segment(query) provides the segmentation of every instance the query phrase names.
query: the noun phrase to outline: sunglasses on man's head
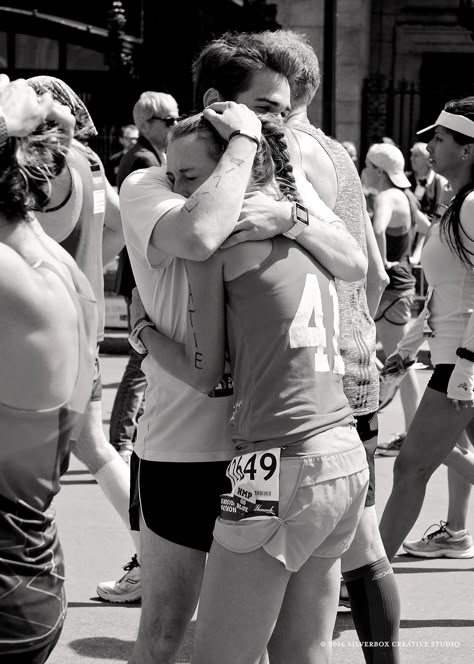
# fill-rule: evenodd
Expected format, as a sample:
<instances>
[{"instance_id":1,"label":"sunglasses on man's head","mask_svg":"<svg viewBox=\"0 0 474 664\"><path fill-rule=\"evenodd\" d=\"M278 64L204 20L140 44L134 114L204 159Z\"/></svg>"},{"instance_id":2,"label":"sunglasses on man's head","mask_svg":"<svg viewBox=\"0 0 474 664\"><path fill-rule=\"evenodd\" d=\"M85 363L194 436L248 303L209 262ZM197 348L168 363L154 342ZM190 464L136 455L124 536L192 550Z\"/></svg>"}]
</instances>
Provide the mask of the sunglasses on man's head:
<instances>
[{"instance_id":1,"label":"sunglasses on man's head","mask_svg":"<svg viewBox=\"0 0 474 664\"><path fill-rule=\"evenodd\" d=\"M166 127L170 127L177 123L178 122L178 118L173 117L163 118L157 116L153 116L150 120L159 120L163 122L166 126Z\"/></svg>"}]
</instances>

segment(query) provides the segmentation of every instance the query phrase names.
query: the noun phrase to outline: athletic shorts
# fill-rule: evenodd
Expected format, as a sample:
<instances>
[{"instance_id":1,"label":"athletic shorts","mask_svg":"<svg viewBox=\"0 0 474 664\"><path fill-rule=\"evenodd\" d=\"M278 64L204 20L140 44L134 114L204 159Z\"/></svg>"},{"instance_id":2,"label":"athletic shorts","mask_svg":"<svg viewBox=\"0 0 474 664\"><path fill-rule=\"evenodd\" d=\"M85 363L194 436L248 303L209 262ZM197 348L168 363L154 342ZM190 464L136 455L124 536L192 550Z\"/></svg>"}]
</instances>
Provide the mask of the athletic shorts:
<instances>
[{"instance_id":1,"label":"athletic shorts","mask_svg":"<svg viewBox=\"0 0 474 664\"><path fill-rule=\"evenodd\" d=\"M214 524L220 513L220 494L231 492L231 484L226 474L229 461L181 463L159 462L143 460L133 453L130 460L131 478L130 507L129 513L131 530L139 530L139 521L140 509L147 528L162 538L185 547L208 552L212 544Z\"/></svg>"},{"instance_id":2,"label":"athletic shorts","mask_svg":"<svg viewBox=\"0 0 474 664\"><path fill-rule=\"evenodd\" d=\"M97 347L96 355L95 360L95 368L92 389L90 399L91 402L98 401L102 401L102 386L100 369L99 358L99 347Z\"/></svg>"},{"instance_id":3,"label":"athletic shorts","mask_svg":"<svg viewBox=\"0 0 474 664\"><path fill-rule=\"evenodd\" d=\"M385 291L382 296L379 306L374 318L375 322L383 319L395 325L404 325L411 320L411 307L413 303L415 294L414 288L406 290L394 290L390 289Z\"/></svg>"},{"instance_id":4,"label":"athletic shorts","mask_svg":"<svg viewBox=\"0 0 474 664\"><path fill-rule=\"evenodd\" d=\"M375 466L374 457L377 445L378 429L378 416L376 412L364 415L355 416L357 431L366 451L368 467L369 467L369 483L367 493L365 506L368 507L375 505Z\"/></svg>"},{"instance_id":5,"label":"athletic shorts","mask_svg":"<svg viewBox=\"0 0 474 664\"><path fill-rule=\"evenodd\" d=\"M430 380L427 385L429 387L432 389L442 393L447 394L448 386L449 381L455 365L453 364L439 364L435 366L432 376Z\"/></svg>"},{"instance_id":6,"label":"athletic shorts","mask_svg":"<svg viewBox=\"0 0 474 664\"><path fill-rule=\"evenodd\" d=\"M280 488L279 517L270 516L259 519L247 519L232 521L218 517L214 531L214 539L224 548L237 553L247 553L262 548L271 556L277 559L291 572L297 572L310 557L338 558L350 547L365 504L369 475L365 451L356 438L356 445L352 450L337 454L293 456L285 456L294 445L282 449L279 484Z\"/></svg>"}]
</instances>

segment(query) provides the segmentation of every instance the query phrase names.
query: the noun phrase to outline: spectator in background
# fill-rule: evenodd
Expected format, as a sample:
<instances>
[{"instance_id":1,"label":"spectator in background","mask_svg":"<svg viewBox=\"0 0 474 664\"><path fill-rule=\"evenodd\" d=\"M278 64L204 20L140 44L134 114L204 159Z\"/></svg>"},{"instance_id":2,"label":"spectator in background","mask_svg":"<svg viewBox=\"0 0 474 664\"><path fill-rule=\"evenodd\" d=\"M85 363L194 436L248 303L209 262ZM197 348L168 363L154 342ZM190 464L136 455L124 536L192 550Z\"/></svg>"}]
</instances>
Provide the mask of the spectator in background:
<instances>
[{"instance_id":1,"label":"spectator in background","mask_svg":"<svg viewBox=\"0 0 474 664\"><path fill-rule=\"evenodd\" d=\"M342 141L341 144L347 152L356 167L357 169L358 167L358 157L356 145L351 141Z\"/></svg>"},{"instance_id":2,"label":"spectator in background","mask_svg":"<svg viewBox=\"0 0 474 664\"><path fill-rule=\"evenodd\" d=\"M111 184L115 186L117 183L117 179L118 169L122 158L129 149L137 142L138 136L138 130L136 126L132 124L127 124L129 125L122 126L120 130L119 142L123 149L115 153L110 157L105 166L105 170L107 178Z\"/></svg>"},{"instance_id":3,"label":"spectator in background","mask_svg":"<svg viewBox=\"0 0 474 664\"><path fill-rule=\"evenodd\" d=\"M438 205L443 205L442 210L446 209L452 194L449 188L446 178L439 174L434 172L430 163L430 157L427 148L427 144L423 142L417 142L410 148L410 160L412 171L408 176L411 184L411 188L420 205L421 211L427 215L430 219L436 214ZM438 216L442 216L441 212Z\"/></svg>"},{"instance_id":4,"label":"spectator in background","mask_svg":"<svg viewBox=\"0 0 474 664\"><path fill-rule=\"evenodd\" d=\"M147 91L141 94L133 109L133 118L139 133L137 141L127 152L121 161L118 169L117 184L119 192L122 183L127 176L134 171L152 166L160 166L166 163L166 148L169 129L177 122L179 113L177 103L171 95L160 92ZM110 442L127 462L133 449L137 418L141 411L143 396L146 384L144 375L140 367L143 358L130 348L129 359L115 397L111 415L110 428ZM120 254L116 280L116 292L124 297L127 305L128 324L132 290L136 286L126 247Z\"/></svg>"}]
</instances>

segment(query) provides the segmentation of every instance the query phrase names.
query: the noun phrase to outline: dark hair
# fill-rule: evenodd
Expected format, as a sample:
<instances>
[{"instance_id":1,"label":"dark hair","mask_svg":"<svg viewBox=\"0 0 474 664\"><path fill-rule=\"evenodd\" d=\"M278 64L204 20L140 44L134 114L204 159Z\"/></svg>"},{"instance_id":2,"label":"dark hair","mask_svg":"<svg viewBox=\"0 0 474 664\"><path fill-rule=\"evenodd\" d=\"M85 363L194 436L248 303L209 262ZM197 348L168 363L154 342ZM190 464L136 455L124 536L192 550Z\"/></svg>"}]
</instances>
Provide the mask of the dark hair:
<instances>
[{"instance_id":1,"label":"dark hair","mask_svg":"<svg viewBox=\"0 0 474 664\"><path fill-rule=\"evenodd\" d=\"M209 43L201 52L194 62L192 68L194 92L194 105L196 109L202 109L204 93L211 88L215 88L225 100L234 100L239 93L244 92L250 87L252 77L255 73L264 69L269 69L290 80L296 76L297 69L294 60L288 57L284 50L274 50L267 48L262 40L255 35L247 33L226 33L219 38Z\"/></svg>"},{"instance_id":2,"label":"dark hair","mask_svg":"<svg viewBox=\"0 0 474 664\"><path fill-rule=\"evenodd\" d=\"M301 201L296 185L285 135L284 122L273 114L265 114L260 116L262 123L262 138L256 154L252 170L252 178L255 189L261 188L275 180L282 195L291 201ZM168 136L169 144L180 137L197 133L201 134L203 139L207 141L209 153L212 158L219 160L228 144L207 120L203 118L201 113L182 120L172 127Z\"/></svg>"},{"instance_id":3,"label":"dark hair","mask_svg":"<svg viewBox=\"0 0 474 664\"><path fill-rule=\"evenodd\" d=\"M259 41L269 54L279 61L285 62L283 74L288 78L292 96L294 101L309 104L315 96L321 82L319 63L317 56L306 35L290 30L267 31L250 35L251 39Z\"/></svg>"},{"instance_id":4,"label":"dark hair","mask_svg":"<svg viewBox=\"0 0 474 664\"><path fill-rule=\"evenodd\" d=\"M60 174L65 165L66 149L66 136L60 128L50 123L46 123L38 127L35 132L23 138L10 138L5 146L0 151L0 211L8 220L15 221L27 218L30 211L45 209L51 194L51 181Z\"/></svg>"},{"instance_id":5,"label":"dark hair","mask_svg":"<svg viewBox=\"0 0 474 664\"><path fill-rule=\"evenodd\" d=\"M454 197L444 214L440 222L441 232L453 254L459 258L466 268L474 267L474 263L473 259L474 253L466 248L463 240L466 238L472 242L474 239L466 231L462 225L460 219L460 212L463 204L466 198L474 189L474 165L472 166L470 182L460 189ZM453 100L446 103L444 107L445 111L466 117L474 122L474 96L470 96L459 100ZM443 128L452 135L453 139L460 145L466 145L469 143L474 143L474 138L449 129Z\"/></svg>"}]
</instances>

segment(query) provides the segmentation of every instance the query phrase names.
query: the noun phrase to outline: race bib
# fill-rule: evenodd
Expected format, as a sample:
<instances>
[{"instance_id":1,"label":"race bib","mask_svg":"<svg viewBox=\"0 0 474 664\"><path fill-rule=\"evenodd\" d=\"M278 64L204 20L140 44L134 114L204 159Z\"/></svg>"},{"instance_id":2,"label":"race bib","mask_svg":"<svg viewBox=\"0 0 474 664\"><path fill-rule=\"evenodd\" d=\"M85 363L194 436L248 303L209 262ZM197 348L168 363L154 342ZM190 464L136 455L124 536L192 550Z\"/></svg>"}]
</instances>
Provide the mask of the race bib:
<instances>
[{"instance_id":1,"label":"race bib","mask_svg":"<svg viewBox=\"0 0 474 664\"><path fill-rule=\"evenodd\" d=\"M279 502L280 448L276 448L267 451L251 453L236 457L229 464L226 473L232 484L232 493L221 495L221 518L236 521L244 519L260 519L278 516Z\"/></svg>"}]
</instances>

